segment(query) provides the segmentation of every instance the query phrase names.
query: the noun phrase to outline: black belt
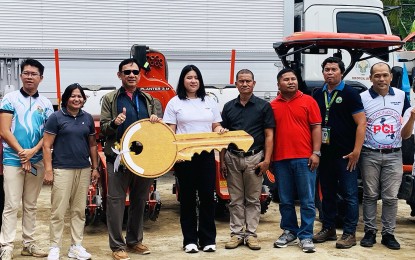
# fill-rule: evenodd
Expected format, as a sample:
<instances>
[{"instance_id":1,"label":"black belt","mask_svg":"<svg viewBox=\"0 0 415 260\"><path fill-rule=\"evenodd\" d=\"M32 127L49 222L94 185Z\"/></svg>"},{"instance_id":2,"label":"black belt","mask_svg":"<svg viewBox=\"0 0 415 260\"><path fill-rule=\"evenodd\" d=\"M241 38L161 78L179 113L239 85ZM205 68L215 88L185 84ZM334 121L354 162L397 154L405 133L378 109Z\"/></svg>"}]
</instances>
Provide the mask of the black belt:
<instances>
[{"instance_id":1,"label":"black belt","mask_svg":"<svg viewBox=\"0 0 415 260\"><path fill-rule=\"evenodd\" d=\"M260 148L258 149L254 149L247 152L237 150L229 149L227 150L230 152L235 155L239 156L240 157L246 157L254 155L262 151L263 149L264 148Z\"/></svg>"},{"instance_id":2,"label":"black belt","mask_svg":"<svg viewBox=\"0 0 415 260\"><path fill-rule=\"evenodd\" d=\"M385 149L376 149L365 147L364 148L366 149L374 152L378 152L384 154L389 154L395 152L397 152L401 150L401 148L397 148Z\"/></svg>"}]
</instances>

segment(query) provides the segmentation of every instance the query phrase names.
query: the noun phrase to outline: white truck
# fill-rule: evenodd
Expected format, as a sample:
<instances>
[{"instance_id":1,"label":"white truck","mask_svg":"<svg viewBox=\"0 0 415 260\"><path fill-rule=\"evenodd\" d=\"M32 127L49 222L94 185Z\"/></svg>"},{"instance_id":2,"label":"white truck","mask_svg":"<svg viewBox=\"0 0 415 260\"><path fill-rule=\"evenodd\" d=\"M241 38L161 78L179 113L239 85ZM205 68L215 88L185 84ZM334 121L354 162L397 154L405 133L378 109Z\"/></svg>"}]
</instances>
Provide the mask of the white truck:
<instances>
[{"instance_id":1,"label":"white truck","mask_svg":"<svg viewBox=\"0 0 415 260\"><path fill-rule=\"evenodd\" d=\"M319 0L287 1L281 0L245 1L230 0L192 1L155 1L145 0L136 5L131 1L124 0L112 1L10 1L0 0L0 17L6 18L0 24L0 97L6 93L20 87L19 75L19 62L23 59L29 57L40 59L46 66L45 77L39 90L57 105L54 48L59 49L60 59L60 81L62 88L74 82L90 86L120 86L116 73L118 62L130 55L130 46L136 43L145 44L164 53L169 63L168 71L170 83L175 87L181 69L185 64L193 63L201 69L207 85L232 84L235 72L242 68L249 68L254 72L257 83L255 92L258 96L269 100L276 96L276 74L282 66L271 45L296 31L348 32L374 34L391 34L390 27L384 14L382 2L378 0L355 0L341 1ZM295 61L302 67L303 77L308 83L318 85L322 83L320 65L325 56L295 56ZM346 79L361 82L366 86L370 85L368 78L368 68L376 60L372 59L357 64L355 68ZM235 70L231 72L231 49L236 49ZM393 54L389 54L389 61L393 67L396 59ZM31 10L22 17L21 10ZM346 54L343 58L347 62L348 58Z\"/></svg>"},{"instance_id":2,"label":"white truck","mask_svg":"<svg viewBox=\"0 0 415 260\"><path fill-rule=\"evenodd\" d=\"M0 92L0 99L5 93L20 88L19 71L19 64L22 59L29 57L40 59L46 66L45 76L40 89L57 106L54 48L59 49L60 59L60 81L62 89L71 83L77 82L82 85L95 86L120 86L116 73L119 61L130 56L130 46L137 43L145 44L162 52L169 62L168 70L169 82L175 87L181 69L184 65L192 63L198 66L203 74L205 83L209 85L228 85L233 83L234 73L242 68L249 68L254 72L257 83L255 90L256 95L268 100L276 96L276 75L281 66L272 44L297 31L348 32L371 34L391 34L390 28L387 20L383 13L383 6L381 0L354 0L342 1L320 0L265 0L257 1L217 0L188 2L183 0L171 1L161 1L145 0L138 3L126 0L110 1L46 1L0 0L0 15L3 19L0 25ZM320 85L322 81L320 63L326 57L311 55L305 56L299 55L294 58L303 71L303 78L311 85ZM360 82L369 87L368 70L375 59L359 62L346 79ZM233 88L232 95L220 96L229 92L229 88L225 91L215 90L219 99L228 99L237 94ZM236 57L233 72L231 68L231 49L236 49ZM388 60L393 67L397 64L394 54L389 54ZM343 59L347 62L348 56L343 54ZM32 10L21 15L22 10Z\"/></svg>"},{"instance_id":3,"label":"white truck","mask_svg":"<svg viewBox=\"0 0 415 260\"><path fill-rule=\"evenodd\" d=\"M169 63L166 71L171 85L176 85L180 71L185 64L195 64L201 69L206 85L227 86L233 84L234 72L246 67L254 72L256 81L255 94L267 100L274 98L277 92L276 79L277 72L283 66L273 48L273 44L297 31L310 31L369 34L392 34L380 0L351 0L343 1L321 0L263 0L251 1L229 0L160 1L148 0L137 1L123 0L110 1L92 0L58 0L50 1L0 0L0 36L0 98L8 92L20 88L19 67L21 60L29 57L39 59L47 68L39 91L49 98L56 106L58 98L54 49L59 49L61 93L67 85L76 82L93 90L87 108L91 114L99 114L100 96L111 87L119 87L120 83L115 73L121 60L130 57L130 47L134 44L144 44L162 52ZM319 86L323 84L320 64L328 55L333 56L335 50L323 55L308 55L296 54L291 61L298 64L307 87ZM346 79L366 87L370 87L369 68L378 58L359 61ZM210 89L220 104L237 95L237 90L228 87ZM383 57L392 67L399 65L396 54L389 53ZM236 49L236 60L231 60L231 49ZM347 64L350 60L346 53L341 54ZM153 89L161 89L156 84ZM404 58L412 59L410 54Z\"/></svg>"}]
</instances>

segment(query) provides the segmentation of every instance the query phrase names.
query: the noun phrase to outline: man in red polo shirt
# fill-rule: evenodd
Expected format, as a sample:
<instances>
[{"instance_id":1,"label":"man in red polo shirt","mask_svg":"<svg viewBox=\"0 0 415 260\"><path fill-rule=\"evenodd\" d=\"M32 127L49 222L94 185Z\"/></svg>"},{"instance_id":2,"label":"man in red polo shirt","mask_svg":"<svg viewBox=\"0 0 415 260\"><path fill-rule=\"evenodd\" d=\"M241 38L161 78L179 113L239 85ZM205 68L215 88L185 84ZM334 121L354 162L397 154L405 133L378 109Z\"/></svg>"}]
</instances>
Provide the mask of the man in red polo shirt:
<instances>
[{"instance_id":1,"label":"man in red polo shirt","mask_svg":"<svg viewBox=\"0 0 415 260\"><path fill-rule=\"evenodd\" d=\"M272 108L276 124L275 133L275 142L273 156L275 173L278 180L278 188L280 200L281 228L284 232L273 245L277 248L284 248L291 244L296 244L298 237L300 248L307 253L312 253L316 251L313 242L313 228L315 216L315 209L314 200L316 176L316 170L319 164L320 150L322 133L321 132L321 117L319 108L316 101L310 96L304 94L298 90L298 83L297 78L293 70L289 69L283 69L278 73L277 78L280 94L271 103ZM301 205L301 226L298 225L294 202L297 195Z\"/></svg>"}]
</instances>

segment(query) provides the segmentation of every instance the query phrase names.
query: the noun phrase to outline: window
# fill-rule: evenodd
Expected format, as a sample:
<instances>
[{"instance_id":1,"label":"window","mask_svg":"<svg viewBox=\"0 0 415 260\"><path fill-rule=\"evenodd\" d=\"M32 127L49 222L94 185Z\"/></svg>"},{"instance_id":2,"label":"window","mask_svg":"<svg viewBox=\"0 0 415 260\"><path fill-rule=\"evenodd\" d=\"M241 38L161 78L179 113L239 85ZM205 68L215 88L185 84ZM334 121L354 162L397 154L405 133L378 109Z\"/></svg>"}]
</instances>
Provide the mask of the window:
<instances>
[{"instance_id":1,"label":"window","mask_svg":"<svg viewBox=\"0 0 415 260\"><path fill-rule=\"evenodd\" d=\"M382 17L377 14L372 13L344 12L339 12L336 17L337 29L337 33L348 33L371 34L386 34L386 29Z\"/></svg>"},{"instance_id":2,"label":"window","mask_svg":"<svg viewBox=\"0 0 415 260\"><path fill-rule=\"evenodd\" d=\"M377 14L372 13L356 12L339 12L336 17L337 29L337 33L347 33L370 34L387 34L386 29L382 17ZM378 58L388 62L389 60L388 48L377 48L367 52L372 55L377 55Z\"/></svg>"}]
</instances>

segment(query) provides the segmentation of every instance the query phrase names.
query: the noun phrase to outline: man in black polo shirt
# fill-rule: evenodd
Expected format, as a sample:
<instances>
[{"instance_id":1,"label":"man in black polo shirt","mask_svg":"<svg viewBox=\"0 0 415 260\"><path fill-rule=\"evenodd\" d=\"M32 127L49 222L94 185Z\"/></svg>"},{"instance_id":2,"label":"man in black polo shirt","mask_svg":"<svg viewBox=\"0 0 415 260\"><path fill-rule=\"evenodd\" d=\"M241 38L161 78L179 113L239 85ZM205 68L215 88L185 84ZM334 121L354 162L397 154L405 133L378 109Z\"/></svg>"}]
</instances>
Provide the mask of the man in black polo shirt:
<instances>
[{"instance_id":1,"label":"man in black polo shirt","mask_svg":"<svg viewBox=\"0 0 415 260\"><path fill-rule=\"evenodd\" d=\"M271 107L268 102L253 95L253 90L255 85L254 76L250 70L242 69L236 74L236 86L240 94L237 98L226 103L222 112L222 126L231 130L243 130L250 134L254 139L254 143L246 153L234 146L230 145L226 153L221 151L221 170L224 177L226 177L231 201L229 205L231 237L230 241L226 243L225 248L232 249L237 247L245 242L250 249L257 250L261 248L257 239L256 231L259 221L261 208L259 199L261 192L263 179L262 174L268 170L271 158L273 147L273 134L275 123Z\"/></svg>"},{"instance_id":2,"label":"man in black polo shirt","mask_svg":"<svg viewBox=\"0 0 415 260\"><path fill-rule=\"evenodd\" d=\"M342 79L345 68L344 64L340 59L333 57L328 57L322 64L322 70L325 82L323 88L316 91L314 95L320 109L322 120L322 137L321 156L319 170L319 178L323 196L322 204L323 220L322 230L313 236L314 243L320 243L330 240L336 240L335 220L337 211L337 192L341 195L344 200L345 206L345 214L344 219L343 234L340 239L336 241L336 248L349 248L356 245L355 233L358 220L358 195L357 180L358 170L356 166L358 162L365 135L366 125L366 119L362 102L359 93L350 86L346 85Z\"/></svg>"}]
</instances>

